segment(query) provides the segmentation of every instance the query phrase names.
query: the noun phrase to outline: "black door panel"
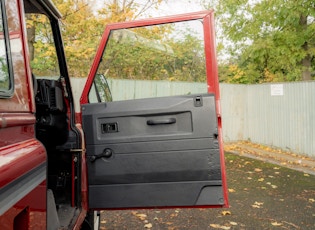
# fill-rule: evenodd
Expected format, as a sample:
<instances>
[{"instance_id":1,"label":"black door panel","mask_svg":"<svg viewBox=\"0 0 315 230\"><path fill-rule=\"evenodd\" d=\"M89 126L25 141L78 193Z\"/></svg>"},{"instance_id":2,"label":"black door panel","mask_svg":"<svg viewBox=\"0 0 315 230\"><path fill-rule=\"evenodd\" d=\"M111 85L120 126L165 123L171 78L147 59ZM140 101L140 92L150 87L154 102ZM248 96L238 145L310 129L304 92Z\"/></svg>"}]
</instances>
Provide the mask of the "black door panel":
<instances>
[{"instance_id":1,"label":"black door panel","mask_svg":"<svg viewBox=\"0 0 315 230\"><path fill-rule=\"evenodd\" d=\"M213 162L218 162L216 151L198 150L191 150L189 151L155 152L127 154L118 154L108 159L100 159L89 164L91 177L89 178L89 182L93 184L121 184L144 183L174 182L179 181L194 181L221 180L220 169L220 165Z\"/></svg>"},{"instance_id":2,"label":"black door panel","mask_svg":"<svg viewBox=\"0 0 315 230\"><path fill-rule=\"evenodd\" d=\"M186 206L190 207L197 206L223 205L222 190L222 186L218 183L212 182L214 183L199 181L197 182L185 182L138 184L109 185L105 186L101 185L90 186L89 191L89 202L90 208L119 208L123 207L130 208L157 207L171 207Z\"/></svg>"},{"instance_id":3,"label":"black door panel","mask_svg":"<svg viewBox=\"0 0 315 230\"><path fill-rule=\"evenodd\" d=\"M83 127L86 134L87 160L89 187L89 208L121 208L169 206L224 205L220 161L219 144L217 138L217 119L215 109L215 100L214 95L206 94L204 95L192 95L122 101L97 104L87 104L82 106Z\"/></svg>"}]
</instances>

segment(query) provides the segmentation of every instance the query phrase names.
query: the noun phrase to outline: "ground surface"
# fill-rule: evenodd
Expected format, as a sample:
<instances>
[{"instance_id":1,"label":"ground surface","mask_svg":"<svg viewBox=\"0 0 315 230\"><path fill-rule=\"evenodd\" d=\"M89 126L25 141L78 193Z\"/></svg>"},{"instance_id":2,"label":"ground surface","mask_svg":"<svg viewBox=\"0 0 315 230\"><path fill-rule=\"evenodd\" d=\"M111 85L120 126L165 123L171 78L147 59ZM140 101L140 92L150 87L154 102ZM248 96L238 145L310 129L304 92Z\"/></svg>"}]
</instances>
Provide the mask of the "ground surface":
<instances>
[{"instance_id":1,"label":"ground surface","mask_svg":"<svg viewBox=\"0 0 315 230\"><path fill-rule=\"evenodd\" d=\"M291 153L273 152L274 150L259 146L254 146L250 143L246 143L235 145L235 142L226 149L235 153L226 153L226 164L229 192L230 208L224 209L177 209L155 210L111 211L103 211L101 215L101 229L159 229L163 230L192 229L297 229L309 230L315 229L315 180L314 159L305 157L301 157ZM287 157L283 157L286 153ZM277 164L267 163L272 162Z\"/></svg>"},{"instance_id":2,"label":"ground surface","mask_svg":"<svg viewBox=\"0 0 315 230\"><path fill-rule=\"evenodd\" d=\"M280 165L289 168L299 171L315 175L315 158L298 154L288 151L284 151L278 148L274 148L255 143L252 143L248 141L238 141L240 142L225 143L224 148L226 152L230 152L234 153L238 155L244 156L262 161Z\"/></svg>"}]
</instances>

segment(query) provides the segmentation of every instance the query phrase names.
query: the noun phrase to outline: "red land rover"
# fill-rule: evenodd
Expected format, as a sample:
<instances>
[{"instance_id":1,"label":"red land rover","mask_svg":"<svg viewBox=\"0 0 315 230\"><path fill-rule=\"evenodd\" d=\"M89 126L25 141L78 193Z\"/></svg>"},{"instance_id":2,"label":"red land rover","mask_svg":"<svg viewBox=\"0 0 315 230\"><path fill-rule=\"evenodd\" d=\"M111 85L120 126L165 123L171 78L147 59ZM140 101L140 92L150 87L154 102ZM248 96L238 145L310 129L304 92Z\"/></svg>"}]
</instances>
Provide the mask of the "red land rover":
<instances>
[{"instance_id":1,"label":"red land rover","mask_svg":"<svg viewBox=\"0 0 315 230\"><path fill-rule=\"evenodd\" d=\"M99 210L110 209L159 208L184 207L228 207L221 129L220 104L214 34L213 11L208 11L107 25L104 32L80 100L80 111L75 111L74 101L59 24L60 14L49 0L1 0L0 5L0 182L0 229L97 229L99 222ZM134 60L131 53L124 47L133 46L135 52L143 52L140 56L143 63L162 57L168 59L173 63L169 68L163 67L166 72L175 68L176 46L152 39L143 32L159 26L168 26L181 29L188 24L201 35L200 40L204 51L198 53L204 57L204 78L208 88L208 93L191 94L120 101L112 101L110 91L105 77L125 73L116 64L127 66L130 60ZM28 42L28 37L33 35L27 33L26 18L30 15L45 15L49 21L49 25L55 48L57 67L51 76L43 76L32 67L30 53L33 49ZM133 76L138 73L140 68L133 70ZM180 34L172 33L180 39Z\"/></svg>"}]
</instances>

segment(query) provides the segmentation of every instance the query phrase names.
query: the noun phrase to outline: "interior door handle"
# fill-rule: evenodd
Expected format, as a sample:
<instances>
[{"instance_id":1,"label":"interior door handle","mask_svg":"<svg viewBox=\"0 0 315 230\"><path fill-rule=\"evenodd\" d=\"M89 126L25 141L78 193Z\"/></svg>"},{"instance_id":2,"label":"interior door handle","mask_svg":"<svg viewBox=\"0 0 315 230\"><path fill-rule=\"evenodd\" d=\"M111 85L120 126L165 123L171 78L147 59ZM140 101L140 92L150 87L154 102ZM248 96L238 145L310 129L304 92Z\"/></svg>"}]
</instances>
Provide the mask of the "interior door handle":
<instances>
[{"instance_id":1,"label":"interior door handle","mask_svg":"<svg viewBox=\"0 0 315 230\"><path fill-rule=\"evenodd\" d=\"M149 120L147 121L147 125L159 125L168 124L172 124L176 123L176 119L174 118L169 118L167 119L153 120Z\"/></svg>"},{"instance_id":2,"label":"interior door handle","mask_svg":"<svg viewBox=\"0 0 315 230\"><path fill-rule=\"evenodd\" d=\"M113 153L112 149L106 148L105 148L102 153L95 155L90 156L90 160L91 162L95 162L97 159L101 158L105 157L103 158L108 158L112 157Z\"/></svg>"}]
</instances>

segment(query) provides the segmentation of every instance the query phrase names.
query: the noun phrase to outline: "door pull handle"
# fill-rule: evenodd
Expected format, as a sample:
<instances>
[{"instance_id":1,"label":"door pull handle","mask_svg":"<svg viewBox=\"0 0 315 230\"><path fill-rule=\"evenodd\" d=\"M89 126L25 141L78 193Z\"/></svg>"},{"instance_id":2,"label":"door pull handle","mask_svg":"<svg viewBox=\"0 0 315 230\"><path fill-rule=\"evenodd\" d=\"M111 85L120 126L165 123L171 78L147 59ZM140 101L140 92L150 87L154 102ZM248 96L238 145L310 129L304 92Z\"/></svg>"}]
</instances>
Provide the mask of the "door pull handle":
<instances>
[{"instance_id":1,"label":"door pull handle","mask_svg":"<svg viewBox=\"0 0 315 230\"><path fill-rule=\"evenodd\" d=\"M170 118L168 119L152 120L148 120L147 123L147 125L161 125L168 124L172 124L176 123L176 119L174 118Z\"/></svg>"}]
</instances>

